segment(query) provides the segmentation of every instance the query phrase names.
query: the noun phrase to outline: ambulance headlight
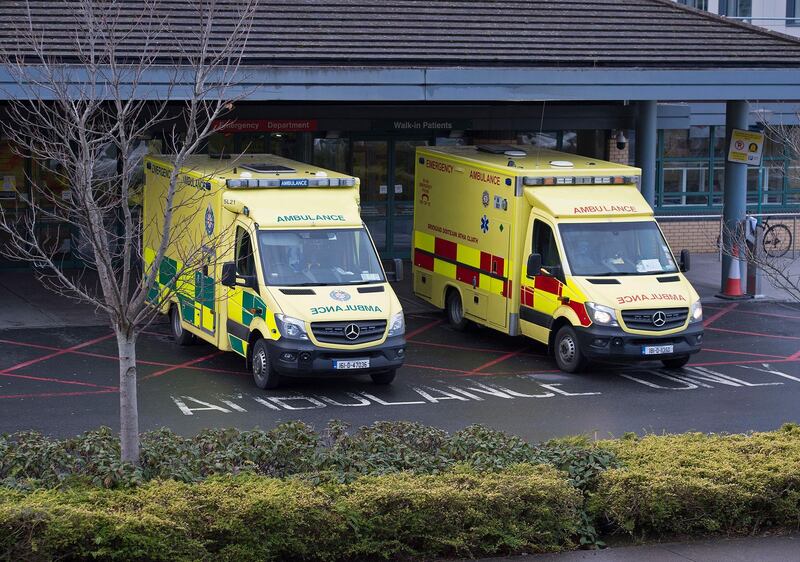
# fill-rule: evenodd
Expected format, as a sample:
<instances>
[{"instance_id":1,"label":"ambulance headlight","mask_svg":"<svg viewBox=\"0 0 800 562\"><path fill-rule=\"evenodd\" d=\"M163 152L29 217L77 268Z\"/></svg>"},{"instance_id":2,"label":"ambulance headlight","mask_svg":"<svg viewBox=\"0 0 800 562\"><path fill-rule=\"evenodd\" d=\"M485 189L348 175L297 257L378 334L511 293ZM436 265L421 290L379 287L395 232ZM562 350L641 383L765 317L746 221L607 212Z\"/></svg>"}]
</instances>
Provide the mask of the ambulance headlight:
<instances>
[{"instance_id":1,"label":"ambulance headlight","mask_svg":"<svg viewBox=\"0 0 800 562\"><path fill-rule=\"evenodd\" d=\"M606 326L618 326L618 322L616 320L616 311L612 308L603 305L587 302L585 305L591 319L593 323Z\"/></svg>"},{"instance_id":2,"label":"ambulance headlight","mask_svg":"<svg viewBox=\"0 0 800 562\"><path fill-rule=\"evenodd\" d=\"M403 312L402 311L392 316L389 325L388 337L399 336L403 335L405 331L405 327L404 318Z\"/></svg>"},{"instance_id":3,"label":"ambulance headlight","mask_svg":"<svg viewBox=\"0 0 800 562\"><path fill-rule=\"evenodd\" d=\"M281 314L276 314L275 317L277 326L282 336L288 339L299 340L308 340L308 336L306 330L304 321L292 317Z\"/></svg>"},{"instance_id":4,"label":"ambulance headlight","mask_svg":"<svg viewBox=\"0 0 800 562\"><path fill-rule=\"evenodd\" d=\"M701 322L703 319L703 313L702 306L700 300L696 300L692 305L690 311L690 323Z\"/></svg>"}]
</instances>

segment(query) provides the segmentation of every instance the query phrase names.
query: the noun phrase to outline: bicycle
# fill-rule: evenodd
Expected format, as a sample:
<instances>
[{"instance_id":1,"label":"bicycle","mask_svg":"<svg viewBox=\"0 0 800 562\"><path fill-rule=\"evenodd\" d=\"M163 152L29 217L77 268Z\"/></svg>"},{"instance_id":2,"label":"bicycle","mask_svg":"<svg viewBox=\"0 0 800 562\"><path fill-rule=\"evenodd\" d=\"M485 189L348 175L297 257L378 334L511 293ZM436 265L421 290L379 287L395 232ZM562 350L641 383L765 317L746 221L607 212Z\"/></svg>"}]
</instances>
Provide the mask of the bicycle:
<instances>
[{"instance_id":1,"label":"bicycle","mask_svg":"<svg viewBox=\"0 0 800 562\"><path fill-rule=\"evenodd\" d=\"M762 248L766 255L777 258L784 256L792 247L793 236L790 228L782 223L769 224L770 217L765 217L761 223L756 227L764 230L762 241ZM721 244L721 240L718 235L716 242L718 249Z\"/></svg>"},{"instance_id":2,"label":"bicycle","mask_svg":"<svg viewBox=\"0 0 800 562\"><path fill-rule=\"evenodd\" d=\"M770 217L765 217L759 226L764 229L762 241L762 246L765 253L771 257L782 257L792 248L793 236L790 228L783 223L769 224Z\"/></svg>"}]
</instances>

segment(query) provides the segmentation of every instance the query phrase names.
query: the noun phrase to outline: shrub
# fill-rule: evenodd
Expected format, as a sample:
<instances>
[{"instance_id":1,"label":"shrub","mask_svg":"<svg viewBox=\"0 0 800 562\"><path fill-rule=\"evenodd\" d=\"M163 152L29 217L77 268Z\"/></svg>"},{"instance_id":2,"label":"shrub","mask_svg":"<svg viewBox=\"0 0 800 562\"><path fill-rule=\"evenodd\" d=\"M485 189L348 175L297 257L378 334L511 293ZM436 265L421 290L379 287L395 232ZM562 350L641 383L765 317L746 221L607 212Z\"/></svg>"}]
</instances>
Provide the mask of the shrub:
<instances>
[{"instance_id":1,"label":"shrub","mask_svg":"<svg viewBox=\"0 0 800 562\"><path fill-rule=\"evenodd\" d=\"M73 488L68 490L0 491L0 559L31 560L102 558L112 560L250 560L375 558L403 554L421 556L494 554L519 550L548 551L571 546L570 538L577 528L580 496L555 468L520 466L493 473L478 473L466 467L437 475L417 476L406 473L360 478L349 484L316 486L294 479L283 480L259 476L217 477L195 484L156 480L132 489Z\"/></svg>"},{"instance_id":2,"label":"shrub","mask_svg":"<svg viewBox=\"0 0 800 562\"><path fill-rule=\"evenodd\" d=\"M250 474L278 477L301 476L309 482L349 482L364 475L380 475L406 471L418 474L438 474L458 464L468 465L479 471L496 471L519 463L550 464L568 472L577 487L588 490L599 471L613 465L611 454L584 443L554 443L536 447L516 437L481 426L471 426L453 434L417 423L401 422L379 422L350 433L346 424L334 420L321 435L302 422L283 423L271 431L227 429L205 430L192 437L183 437L165 429L143 434L140 467L119 463L119 441L107 427L67 440L50 439L32 431L0 437L0 485L25 490L43 487L48 488L82 483L109 488L134 486L155 479L171 479L183 482L198 482L212 476Z\"/></svg>"},{"instance_id":3,"label":"shrub","mask_svg":"<svg viewBox=\"0 0 800 562\"><path fill-rule=\"evenodd\" d=\"M651 436L602 443L603 447L614 452L624 467L610 470L599 475L599 485L591 503L591 512L602 521L636 535L758 532L762 527L775 526L797 528L800 524L800 427L788 424L778 432L720 436L694 433L681 435Z\"/></svg>"}]
</instances>

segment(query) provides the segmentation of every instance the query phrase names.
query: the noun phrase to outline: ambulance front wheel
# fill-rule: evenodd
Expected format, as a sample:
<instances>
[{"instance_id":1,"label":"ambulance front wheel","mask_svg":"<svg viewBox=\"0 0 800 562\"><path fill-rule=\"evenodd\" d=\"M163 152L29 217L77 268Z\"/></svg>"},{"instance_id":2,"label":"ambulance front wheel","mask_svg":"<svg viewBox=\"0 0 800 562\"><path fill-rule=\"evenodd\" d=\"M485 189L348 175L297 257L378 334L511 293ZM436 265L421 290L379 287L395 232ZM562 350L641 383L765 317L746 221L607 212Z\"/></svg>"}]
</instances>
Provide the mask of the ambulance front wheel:
<instances>
[{"instance_id":1,"label":"ambulance front wheel","mask_svg":"<svg viewBox=\"0 0 800 562\"><path fill-rule=\"evenodd\" d=\"M170 324L173 338L176 343L181 346L186 346L192 344L195 339L194 335L184 329L181 323L181 318L179 308L177 305L173 305L170 309Z\"/></svg>"},{"instance_id":2,"label":"ambulance front wheel","mask_svg":"<svg viewBox=\"0 0 800 562\"><path fill-rule=\"evenodd\" d=\"M447 294L446 301L446 311L449 324L457 331L463 331L467 328L469 321L464 317L464 313L462 301L459 292L454 289L450 289Z\"/></svg>"},{"instance_id":3,"label":"ambulance front wheel","mask_svg":"<svg viewBox=\"0 0 800 562\"><path fill-rule=\"evenodd\" d=\"M569 325L564 325L556 334L554 349L555 358L558 366L562 371L573 373L578 372L585 368L588 362L581 350L579 340L573 327Z\"/></svg>"},{"instance_id":4,"label":"ambulance front wheel","mask_svg":"<svg viewBox=\"0 0 800 562\"><path fill-rule=\"evenodd\" d=\"M396 370L391 370L382 372L371 373L371 378L374 384L379 385L387 385L392 383L395 378L396 374Z\"/></svg>"},{"instance_id":5,"label":"ambulance front wheel","mask_svg":"<svg viewBox=\"0 0 800 562\"><path fill-rule=\"evenodd\" d=\"M253 377L257 387L261 389L273 389L279 386L280 382L280 376L271 365L269 357L269 353L265 339L260 339L255 342L253 347L251 360Z\"/></svg>"}]
</instances>

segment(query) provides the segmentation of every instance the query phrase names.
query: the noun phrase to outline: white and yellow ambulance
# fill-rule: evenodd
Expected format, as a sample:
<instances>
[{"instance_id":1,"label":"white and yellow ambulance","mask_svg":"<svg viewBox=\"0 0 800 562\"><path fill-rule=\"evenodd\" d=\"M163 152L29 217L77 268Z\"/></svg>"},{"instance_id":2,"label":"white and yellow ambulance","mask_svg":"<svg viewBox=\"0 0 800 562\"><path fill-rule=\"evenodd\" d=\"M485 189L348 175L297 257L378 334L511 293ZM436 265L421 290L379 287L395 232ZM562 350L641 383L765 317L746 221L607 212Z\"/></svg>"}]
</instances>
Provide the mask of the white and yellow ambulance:
<instances>
[{"instance_id":1,"label":"white and yellow ambulance","mask_svg":"<svg viewBox=\"0 0 800 562\"><path fill-rule=\"evenodd\" d=\"M625 360L659 359L669 368L681 368L699 350L703 339L702 310L698 295L682 273L689 268L689 252L683 251L677 263L654 219L653 212L638 190L639 169L571 154L520 146L464 146L460 147L426 147L417 149L413 255L413 283L415 295L446 311L450 324L461 330L471 321L511 335L525 335L548 345L560 369L576 373L592 359Z\"/></svg>"},{"instance_id":2,"label":"white and yellow ambulance","mask_svg":"<svg viewBox=\"0 0 800 562\"><path fill-rule=\"evenodd\" d=\"M359 214L359 179L272 155L242 155L227 161L205 155L192 156L180 171L174 206L175 215L166 257L160 264L151 297L170 318L173 335L178 344L189 344L195 337L244 356L259 388L275 388L282 376L369 374L376 384L389 384L405 358L404 319L401 306L389 283L369 233ZM166 194L173 166L168 156L147 156L145 163L145 188L143 217L145 269L152 266L161 239Z\"/></svg>"}]
</instances>

